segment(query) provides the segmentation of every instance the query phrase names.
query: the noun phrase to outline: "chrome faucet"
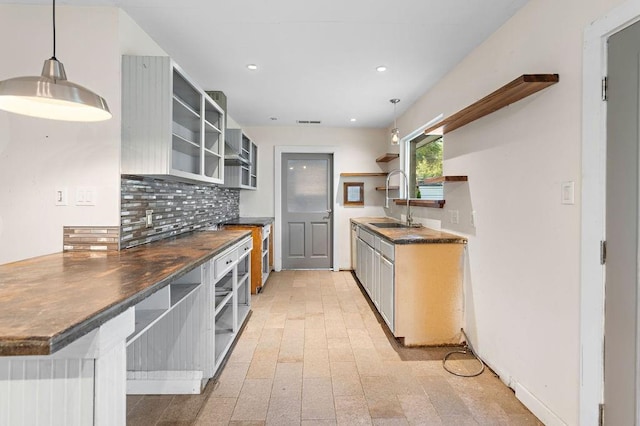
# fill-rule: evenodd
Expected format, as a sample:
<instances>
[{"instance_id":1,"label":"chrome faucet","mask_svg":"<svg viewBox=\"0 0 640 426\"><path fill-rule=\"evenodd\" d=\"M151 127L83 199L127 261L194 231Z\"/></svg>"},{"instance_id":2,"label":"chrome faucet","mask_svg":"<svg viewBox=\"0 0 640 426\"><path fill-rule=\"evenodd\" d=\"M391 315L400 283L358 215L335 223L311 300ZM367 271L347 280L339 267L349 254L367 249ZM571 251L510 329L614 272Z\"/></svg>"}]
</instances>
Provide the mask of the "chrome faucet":
<instances>
[{"instance_id":1,"label":"chrome faucet","mask_svg":"<svg viewBox=\"0 0 640 426\"><path fill-rule=\"evenodd\" d=\"M406 207L406 226L412 226L413 222L410 209L409 184L408 178L406 174L403 170L399 169L394 169L388 173L386 180L385 187L385 208L389 208L389 197L388 193L389 189L389 182L392 175L397 173L401 174L404 178L405 185Z\"/></svg>"}]
</instances>

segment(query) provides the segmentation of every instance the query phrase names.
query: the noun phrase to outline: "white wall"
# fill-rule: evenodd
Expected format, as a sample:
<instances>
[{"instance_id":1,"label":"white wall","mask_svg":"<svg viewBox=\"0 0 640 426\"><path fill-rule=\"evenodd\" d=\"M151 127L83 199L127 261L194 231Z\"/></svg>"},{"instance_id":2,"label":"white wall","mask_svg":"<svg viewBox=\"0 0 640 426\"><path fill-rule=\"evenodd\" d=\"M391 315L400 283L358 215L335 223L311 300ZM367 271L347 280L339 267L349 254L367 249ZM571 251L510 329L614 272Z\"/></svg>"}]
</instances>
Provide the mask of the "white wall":
<instances>
[{"instance_id":1,"label":"white wall","mask_svg":"<svg viewBox=\"0 0 640 426\"><path fill-rule=\"evenodd\" d=\"M105 98L113 115L112 120L96 123L80 123L60 122L22 116L0 111L0 228L0 264L55 252L62 251L62 227L68 225L118 226L120 222L119 206L120 190L120 130L121 54L165 54L125 13L115 8L71 7L57 7L57 57L64 64L69 80L87 87ZM0 5L0 38L11 42L0 43L0 57L4 58L0 72L0 80L14 77L40 74L44 60L51 57L51 6L30 6ZM75 206L76 188L85 186L94 187L97 193L96 206L86 207ZM54 195L57 187L67 187L69 194L69 206L54 206Z\"/></svg>"},{"instance_id":2,"label":"white wall","mask_svg":"<svg viewBox=\"0 0 640 426\"><path fill-rule=\"evenodd\" d=\"M245 128L246 133L252 138L258 147L258 191L241 191L240 202L240 216L274 216L274 147L298 145L303 146L336 146L334 164L335 172L385 172L387 165L375 163L375 159L392 148L388 144L387 131L382 129L314 128L313 127L259 127ZM383 216L384 192L375 191L375 186L383 186L385 182L384 178L348 178L349 181L365 182L365 207L343 207L343 183L347 178L341 178L339 182L334 182L334 192L336 203L334 218L340 250L337 260L339 269L347 269L351 268L349 223L350 217L371 216Z\"/></svg>"},{"instance_id":3,"label":"white wall","mask_svg":"<svg viewBox=\"0 0 640 426\"><path fill-rule=\"evenodd\" d=\"M417 102L399 121L400 128L418 128L426 117L453 113L524 73L559 73L561 82L537 94L445 136L445 174L469 176L468 184L448 184L444 211L440 212L443 228L469 236L466 293L466 328L477 351L516 391L517 395L547 424L578 424L579 368L579 319L580 177L582 41L583 30L591 22L622 1L616 0L531 0L528 4ZM576 181L576 205L561 205L560 184L565 181ZM460 210L460 226L448 223L448 212L451 208ZM472 209L477 212L475 228L470 223Z\"/></svg>"},{"instance_id":4,"label":"white wall","mask_svg":"<svg viewBox=\"0 0 640 426\"><path fill-rule=\"evenodd\" d=\"M119 52L114 37L117 32L117 11L113 8L78 8L58 7L57 12L57 57L64 64L69 80L87 87L105 98L114 116L110 121L95 123L72 123L25 117L0 111L0 236L0 264L62 250L62 226L67 225L119 225L119 205L120 83L116 77L119 73ZM4 58L0 72L0 79L29 75L39 75L44 60L51 57L51 8L40 6L19 6L1 5L0 10L0 38L8 42L0 43L0 57ZM75 191L78 186L95 187L97 195L96 207L75 207ZM69 206L59 207L53 205L56 187L66 187L69 191Z\"/></svg>"}]
</instances>

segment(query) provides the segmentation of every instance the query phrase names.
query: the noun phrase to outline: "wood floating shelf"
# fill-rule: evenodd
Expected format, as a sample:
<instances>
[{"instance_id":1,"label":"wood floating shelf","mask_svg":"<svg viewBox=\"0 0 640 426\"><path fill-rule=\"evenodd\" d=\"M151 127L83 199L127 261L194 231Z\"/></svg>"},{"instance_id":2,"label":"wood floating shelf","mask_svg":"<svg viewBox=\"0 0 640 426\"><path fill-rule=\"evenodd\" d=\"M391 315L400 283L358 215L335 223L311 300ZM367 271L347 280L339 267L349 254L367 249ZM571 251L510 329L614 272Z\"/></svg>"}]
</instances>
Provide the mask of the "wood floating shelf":
<instances>
[{"instance_id":1,"label":"wood floating shelf","mask_svg":"<svg viewBox=\"0 0 640 426\"><path fill-rule=\"evenodd\" d=\"M485 97L460 111L444 119L425 130L425 134L429 134L439 128L443 127L443 135L483 117L533 94L545 88L558 82L559 78L559 74L524 74Z\"/></svg>"},{"instance_id":2,"label":"wood floating shelf","mask_svg":"<svg viewBox=\"0 0 640 426\"><path fill-rule=\"evenodd\" d=\"M389 174L385 172L380 172L382 173L341 173L340 176L343 177L385 177Z\"/></svg>"},{"instance_id":3,"label":"wood floating shelf","mask_svg":"<svg viewBox=\"0 0 640 426\"><path fill-rule=\"evenodd\" d=\"M429 178L424 180L423 184L432 184L436 183L453 182L464 182L468 181L468 177L466 176L438 176L440 177Z\"/></svg>"},{"instance_id":4,"label":"wood floating shelf","mask_svg":"<svg viewBox=\"0 0 640 426\"><path fill-rule=\"evenodd\" d=\"M437 208L443 208L446 200L433 200L413 199L409 199L409 205L412 206L422 207ZM406 205L407 199L394 199L395 205Z\"/></svg>"},{"instance_id":5,"label":"wood floating shelf","mask_svg":"<svg viewBox=\"0 0 640 426\"><path fill-rule=\"evenodd\" d=\"M385 191L386 189L386 187L384 186L380 186L375 188L377 192L378 191ZM389 186L388 190L399 190L399 186Z\"/></svg>"},{"instance_id":6,"label":"wood floating shelf","mask_svg":"<svg viewBox=\"0 0 640 426\"><path fill-rule=\"evenodd\" d=\"M380 163L384 163L389 162L395 159L399 158L399 154L395 153L386 153L376 159L376 162Z\"/></svg>"}]
</instances>

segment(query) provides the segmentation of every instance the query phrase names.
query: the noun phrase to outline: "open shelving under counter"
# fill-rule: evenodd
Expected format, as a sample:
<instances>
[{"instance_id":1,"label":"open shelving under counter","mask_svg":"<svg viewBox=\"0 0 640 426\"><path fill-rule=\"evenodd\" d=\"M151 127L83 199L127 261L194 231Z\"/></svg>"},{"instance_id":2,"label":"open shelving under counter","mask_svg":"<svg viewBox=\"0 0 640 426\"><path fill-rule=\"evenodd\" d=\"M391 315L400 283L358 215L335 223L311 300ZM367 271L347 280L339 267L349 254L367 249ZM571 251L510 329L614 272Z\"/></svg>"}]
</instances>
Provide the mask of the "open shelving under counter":
<instances>
[{"instance_id":1,"label":"open shelving under counter","mask_svg":"<svg viewBox=\"0 0 640 426\"><path fill-rule=\"evenodd\" d=\"M12 419L34 419L33 412L47 413L47 419L66 419L64 424L126 424L126 394L163 394L200 393L207 382L218 374L250 313L251 234L244 230L197 231L112 253L66 252L0 265L0 299L10 300L0 312L0 371L18 371L22 373L5 377L4 386L0 386L0 401L6 401L12 409ZM52 381L51 366L63 365ZM224 296L218 300L216 290L223 290ZM59 395L76 395L62 400Z\"/></svg>"}]
</instances>

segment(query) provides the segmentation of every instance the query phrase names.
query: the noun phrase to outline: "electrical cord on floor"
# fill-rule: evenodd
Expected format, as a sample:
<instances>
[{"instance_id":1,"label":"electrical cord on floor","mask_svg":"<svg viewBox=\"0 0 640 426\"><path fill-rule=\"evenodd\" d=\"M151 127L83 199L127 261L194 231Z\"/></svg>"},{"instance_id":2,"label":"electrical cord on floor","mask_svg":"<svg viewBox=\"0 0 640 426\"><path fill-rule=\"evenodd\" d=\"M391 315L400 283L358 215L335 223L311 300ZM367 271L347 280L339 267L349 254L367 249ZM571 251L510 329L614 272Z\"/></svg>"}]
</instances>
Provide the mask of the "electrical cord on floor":
<instances>
[{"instance_id":1,"label":"electrical cord on floor","mask_svg":"<svg viewBox=\"0 0 640 426\"><path fill-rule=\"evenodd\" d=\"M478 376L484 372L485 365L478 355L474 351L463 329L461 327L461 331L464 337L464 346L462 350L451 351L446 354L443 359L443 368L451 374L461 377L474 377ZM451 355L456 353L463 354L470 354L474 356L476 360L480 363L480 369L478 372L470 374L464 374L453 371L447 368L446 362Z\"/></svg>"}]
</instances>

